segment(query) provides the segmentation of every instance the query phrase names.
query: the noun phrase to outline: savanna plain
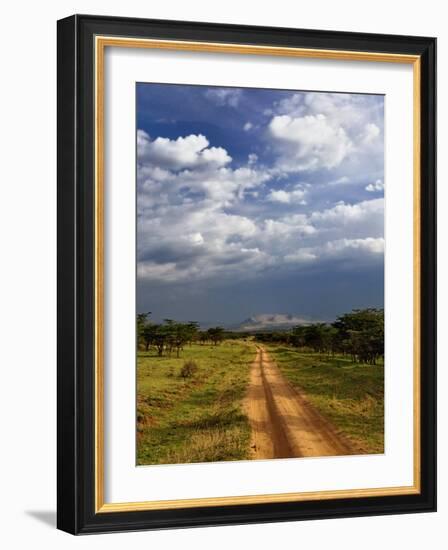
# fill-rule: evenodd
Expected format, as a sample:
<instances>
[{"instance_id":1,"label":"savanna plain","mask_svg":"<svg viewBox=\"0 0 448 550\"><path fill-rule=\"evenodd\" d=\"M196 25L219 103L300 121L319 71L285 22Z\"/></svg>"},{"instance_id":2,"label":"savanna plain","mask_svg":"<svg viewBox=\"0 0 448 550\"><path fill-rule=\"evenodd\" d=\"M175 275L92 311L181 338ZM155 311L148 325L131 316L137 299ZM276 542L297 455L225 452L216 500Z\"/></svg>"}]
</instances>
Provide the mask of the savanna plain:
<instances>
[{"instance_id":1,"label":"savanna plain","mask_svg":"<svg viewBox=\"0 0 448 550\"><path fill-rule=\"evenodd\" d=\"M381 309L352 310L331 324L320 323L295 327L286 331L232 332L219 327L202 330L194 323L177 323L171 320L155 326L145 314L138 317L139 348L137 354L137 461L138 465L188 463L295 457L384 453L384 388L383 331L384 315Z\"/></svg>"}]
</instances>

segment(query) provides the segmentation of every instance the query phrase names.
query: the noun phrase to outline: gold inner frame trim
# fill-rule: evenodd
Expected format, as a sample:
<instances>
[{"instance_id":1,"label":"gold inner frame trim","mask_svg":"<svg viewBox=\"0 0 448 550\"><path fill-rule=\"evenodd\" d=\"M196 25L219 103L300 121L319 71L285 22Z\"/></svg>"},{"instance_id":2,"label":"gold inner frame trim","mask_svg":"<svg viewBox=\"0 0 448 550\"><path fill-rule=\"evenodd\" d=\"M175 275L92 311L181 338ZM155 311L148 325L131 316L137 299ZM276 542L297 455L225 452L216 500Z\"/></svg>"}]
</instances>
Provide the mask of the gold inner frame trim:
<instances>
[{"instance_id":1,"label":"gold inner frame trim","mask_svg":"<svg viewBox=\"0 0 448 550\"><path fill-rule=\"evenodd\" d=\"M95 496L95 513L102 513L250 504L292 502L401 495L419 494L421 489L421 465L420 448L421 436L420 413L421 400L420 377L421 372L420 357L420 284L421 256L420 173L421 155L420 132L421 103L420 94L421 85L420 56L414 55L299 48L168 40L129 38L110 36L96 36L94 45L95 65L95 324ZM141 48L151 49L251 55L280 56L319 59L413 64L413 225L413 282L414 316L413 332L414 338L413 361L413 436L414 480L411 486L354 489L222 497L114 503L105 503L104 498L104 56L106 47Z\"/></svg>"}]
</instances>

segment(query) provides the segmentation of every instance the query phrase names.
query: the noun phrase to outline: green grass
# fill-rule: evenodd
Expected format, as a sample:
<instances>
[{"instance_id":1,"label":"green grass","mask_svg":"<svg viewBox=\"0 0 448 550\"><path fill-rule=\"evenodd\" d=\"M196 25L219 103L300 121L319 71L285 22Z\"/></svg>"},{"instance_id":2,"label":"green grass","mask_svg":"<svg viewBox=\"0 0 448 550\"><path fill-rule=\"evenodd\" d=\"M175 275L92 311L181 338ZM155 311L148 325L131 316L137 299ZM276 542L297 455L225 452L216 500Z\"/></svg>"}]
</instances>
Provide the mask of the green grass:
<instances>
[{"instance_id":1,"label":"green grass","mask_svg":"<svg viewBox=\"0 0 448 550\"><path fill-rule=\"evenodd\" d=\"M217 346L194 344L185 348L180 357L158 357L154 351L138 352L137 361L137 461L138 465L153 464L185 463L247 459L248 455L250 432L248 421L242 410L242 401L248 384L250 365L256 353L253 345L241 342L227 341ZM198 367L192 377L183 379L179 372L187 360L194 360Z\"/></svg>"},{"instance_id":2,"label":"green grass","mask_svg":"<svg viewBox=\"0 0 448 550\"><path fill-rule=\"evenodd\" d=\"M283 374L293 385L303 390L311 403L341 431L363 453L384 453L384 367L382 362L375 366L352 363L349 358L342 356L328 357L313 353L303 353L287 347L274 345L267 347Z\"/></svg>"}]
</instances>

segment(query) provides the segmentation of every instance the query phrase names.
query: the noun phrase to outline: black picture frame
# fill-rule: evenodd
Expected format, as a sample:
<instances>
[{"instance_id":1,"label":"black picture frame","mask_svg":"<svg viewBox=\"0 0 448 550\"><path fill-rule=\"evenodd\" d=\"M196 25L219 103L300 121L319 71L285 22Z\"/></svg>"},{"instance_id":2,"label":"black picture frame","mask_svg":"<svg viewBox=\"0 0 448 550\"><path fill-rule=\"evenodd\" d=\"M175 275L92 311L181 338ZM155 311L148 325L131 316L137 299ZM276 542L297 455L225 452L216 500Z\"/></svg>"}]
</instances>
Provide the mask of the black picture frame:
<instances>
[{"instance_id":1,"label":"black picture frame","mask_svg":"<svg viewBox=\"0 0 448 550\"><path fill-rule=\"evenodd\" d=\"M74 15L58 22L58 290L58 418L57 527L72 534L269 522L436 511L436 154L436 38L263 27L78 15ZM421 468L421 489L419 494L364 497L294 502L287 502L99 513L95 512L95 433L94 321L95 300L94 270L95 250L94 241L95 221L94 66L93 43L97 35L238 44L415 55L420 57L421 65L421 171L420 178L421 254L420 258L421 302L420 326L421 344L421 435L420 446Z\"/></svg>"}]
</instances>

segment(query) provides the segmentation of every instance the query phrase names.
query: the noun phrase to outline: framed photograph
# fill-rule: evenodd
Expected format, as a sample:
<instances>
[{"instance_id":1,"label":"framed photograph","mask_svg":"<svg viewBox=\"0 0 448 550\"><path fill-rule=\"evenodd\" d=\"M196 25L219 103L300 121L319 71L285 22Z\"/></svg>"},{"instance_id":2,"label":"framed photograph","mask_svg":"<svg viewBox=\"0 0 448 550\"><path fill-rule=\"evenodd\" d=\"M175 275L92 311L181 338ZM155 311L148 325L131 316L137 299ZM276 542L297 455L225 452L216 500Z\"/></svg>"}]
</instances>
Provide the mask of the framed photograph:
<instances>
[{"instance_id":1,"label":"framed photograph","mask_svg":"<svg viewBox=\"0 0 448 550\"><path fill-rule=\"evenodd\" d=\"M431 38L74 15L58 22L58 528L74 534L432 511L436 508L435 398L436 311L435 184L435 38Z\"/></svg>"}]
</instances>

